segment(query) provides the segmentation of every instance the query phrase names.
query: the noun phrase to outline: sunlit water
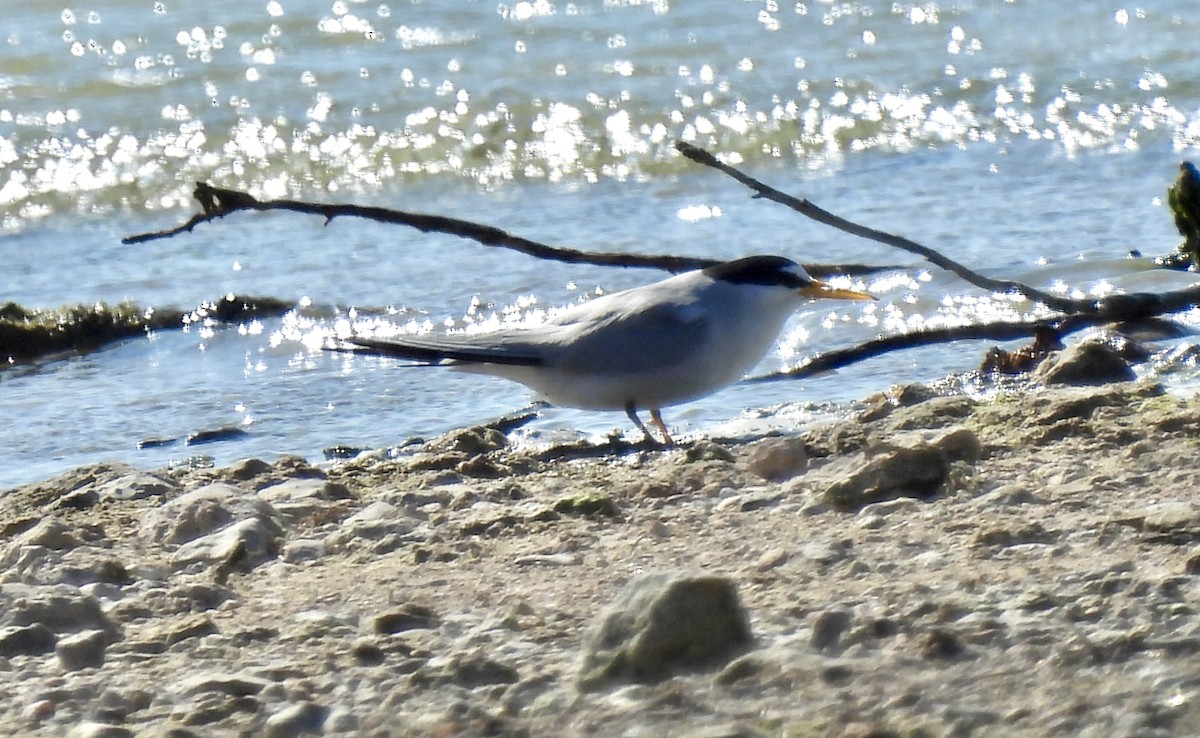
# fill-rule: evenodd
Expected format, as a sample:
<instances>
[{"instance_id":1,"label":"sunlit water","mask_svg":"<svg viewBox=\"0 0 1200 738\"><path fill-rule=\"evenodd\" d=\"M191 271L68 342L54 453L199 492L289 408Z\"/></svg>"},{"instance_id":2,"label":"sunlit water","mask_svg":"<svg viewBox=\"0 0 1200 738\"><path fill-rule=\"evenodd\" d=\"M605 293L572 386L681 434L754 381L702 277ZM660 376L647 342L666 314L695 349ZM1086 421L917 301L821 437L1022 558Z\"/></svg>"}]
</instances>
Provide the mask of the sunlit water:
<instances>
[{"instance_id":1,"label":"sunlit water","mask_svg":"<svg viewBox=\"0 0 1200 738\"><path fill-rule=\"evenodd\" d=\"M156 334L90 355L4 370L0 384L0 488L91 461L113 458L151 467L205 453L219 461L294 452L316 459L330 446L383 447L519 410L530 399L523 388L495 379L320 351L322 340L347 330L385 332L460 329L537 318L550 308L661 277L654 272L544 263L459 239L352 220L244 213L168 240L122 247L120 237L180 223L195 210L189 194L196 179L272 197L374 204L476 220L546 243L582 248L732 257L765 251L808 261L906 265L865 282L881 299L875 305L814 305L797 316L758 372L770 372L810 354L913 328L1029 315L1033 305L980 292L908 255L822 228L679 156L671 145L678 139L704 146L754 176L852 219L916 239L987 273L1081 295L1184 286L1192 276L1158 271L1127 253L1165 254L1179 241L1162 201L1181 159L1195 157L1200 143L1200 55L1191 0L1124 6L1033 1L940 3L610 2L583 3L195 2L95 2L83 6L33 0L8 7L0 46L0 297L32 308L101 301L187 307L229 292L294 299L302 306L282 318ZM988 344L966 344L894 353L812 380L740 386L665 413L679 434L728 431L765 414L798 422L897 382L934 380L976 368ZM622 415L554 409L530 426L532 438L601 434L628 425ZM245 437L205 446L137 450L136 442L228 426L243 428ZM1188 386L1194 370L1173 365L1167 380Z\"/></svg>"}]
</instances>

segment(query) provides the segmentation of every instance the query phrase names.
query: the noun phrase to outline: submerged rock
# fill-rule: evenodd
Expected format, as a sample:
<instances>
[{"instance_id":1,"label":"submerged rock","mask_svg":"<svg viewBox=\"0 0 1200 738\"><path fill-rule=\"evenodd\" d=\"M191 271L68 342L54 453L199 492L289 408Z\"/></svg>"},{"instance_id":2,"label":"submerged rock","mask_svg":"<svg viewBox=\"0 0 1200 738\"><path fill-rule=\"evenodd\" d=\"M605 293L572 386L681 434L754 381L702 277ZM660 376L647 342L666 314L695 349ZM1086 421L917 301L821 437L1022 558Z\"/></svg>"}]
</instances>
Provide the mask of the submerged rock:
<instances>
[{"instance_id":1,"label":"submerged rock","mask_svg":"<svg viewBox=\"0 0 1200 738\"><path fill-rule=\"evenodd\" d=\"M677 671L722 664L749 646L752 640L747 614L740 605L734 582L722 577L674 573L659 573L640 576L630 581L613 602L599 617L584 641L579 682L584 689L599 688L610 682L657 682Z\"/></svg>"}]
</instances>

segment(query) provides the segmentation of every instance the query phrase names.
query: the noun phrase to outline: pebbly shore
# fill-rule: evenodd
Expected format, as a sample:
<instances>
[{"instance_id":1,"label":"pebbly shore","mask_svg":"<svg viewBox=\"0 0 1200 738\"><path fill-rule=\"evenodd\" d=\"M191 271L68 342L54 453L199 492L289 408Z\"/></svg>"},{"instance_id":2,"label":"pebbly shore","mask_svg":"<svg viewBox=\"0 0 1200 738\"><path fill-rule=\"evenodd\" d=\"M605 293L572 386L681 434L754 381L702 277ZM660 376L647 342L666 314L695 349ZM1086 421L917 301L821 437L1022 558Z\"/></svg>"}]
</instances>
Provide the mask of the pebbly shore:
<instances>
[{"instance_id":1,"label":"pebbly shore","mask_svg":"<svg viewBox=\"0 0 1200 738\"><path fill-rule=\"evenodd\" d=\"M106 463L0 493L0 721L8 735L120 738L126 736L676 736L692 738L775 736L1177 736L1200 731L1200 398L1170 395L1154 382L1120 381L1091 386L1037 386L980 400L908 386L865 400L846 421L751 440L694 440L674 449L515 447L495 428L469 428L393 455L377 453L321 469L299 458L249 459L224 468L148 471Z\"/></svg>"}]
</instances>

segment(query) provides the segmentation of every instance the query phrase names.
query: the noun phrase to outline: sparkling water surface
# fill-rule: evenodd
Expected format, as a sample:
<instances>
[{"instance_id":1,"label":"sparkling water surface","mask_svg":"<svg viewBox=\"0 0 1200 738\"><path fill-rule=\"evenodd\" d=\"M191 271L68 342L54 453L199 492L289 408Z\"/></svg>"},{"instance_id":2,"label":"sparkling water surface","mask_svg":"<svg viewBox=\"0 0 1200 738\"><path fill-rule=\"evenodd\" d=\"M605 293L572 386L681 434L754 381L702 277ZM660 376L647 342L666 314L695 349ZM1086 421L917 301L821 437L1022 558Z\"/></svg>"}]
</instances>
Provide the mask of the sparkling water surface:
<instances>
[{"instance_id":1,"label":"sparkling water surface","mask_svg":"<svg viewBox=\"0 0 1200 738\"><path fill-rule=\"evenodd\" d=\"M1200 63L1192 3L1180 0L1132 6L1023 0L984 2L477 2L94 2L79 6L33 0L10 7L0 41L0 297L33 309L101 302L189 308L231 292L296 300L298 308L279 318L160 332L91 354L0 370L0 487L31 481L86 462L118 459L150 468L205 453L221 464L239 457L297 453L316 459L330 446L383 447L502 415L527 405L528 392L502 380L323 352L320 344L338 333L467 329L540 318L547 309L663 276L655 272L548 263L456 238L360 221L274 213L241 213L167 240L124 246L121 237L180 223L195 211L190 192L197 179L263 196L378 205L480 221L544 243L587 249L726 257L777 252L804 262L902 264L863 283L881 299L875 305L816 304L798 313L757 373L769 372L817 353L912 328L1028 315L1030 303L982 293L918 259L814 224L674 152L676 139L703 146L754 177L852 219L918 240L986 273L1079 295L1188 286L1193 276L1156 270L1127 253L1163 254L1179 241L1163 202L1180 160L1195 157L1200 140ZM971 342L896 353L807 381L741 385L665 413L678 435L735 430L765 415L802 423L894 383L933 380L975 368L989 345ZM627 426L623 415L552 409L525 431L534 440L604 434ZM138 450L136 443L221 427L241 427L247 435L215 444ZM1182 363L1163 375L1174 386L1195 387L1194 368Z\"/></svg>"}]
</instances>

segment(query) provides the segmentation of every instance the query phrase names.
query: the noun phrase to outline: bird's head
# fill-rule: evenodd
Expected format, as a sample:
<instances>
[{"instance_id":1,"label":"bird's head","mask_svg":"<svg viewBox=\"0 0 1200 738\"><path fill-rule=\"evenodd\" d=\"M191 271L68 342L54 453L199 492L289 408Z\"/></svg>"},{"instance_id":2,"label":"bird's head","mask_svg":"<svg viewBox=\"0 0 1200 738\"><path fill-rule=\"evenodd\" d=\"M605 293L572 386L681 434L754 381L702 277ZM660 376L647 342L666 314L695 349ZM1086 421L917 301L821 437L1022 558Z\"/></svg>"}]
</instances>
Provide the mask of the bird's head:
<instances>
[{"instance_id":1,"label":"bird's head","mask_svg":"<svg viewBox=\"0 0 1200 738\"><path fill-rule=\"evenodd\" d=\"M702 271L713 280L737 284L785 287L804 297L828 299L875 300L873 296L864 292L834 287L809 275L800 265L784 257L767 255L745 257L706 268Z\"/></svg>"}]
</instances>

